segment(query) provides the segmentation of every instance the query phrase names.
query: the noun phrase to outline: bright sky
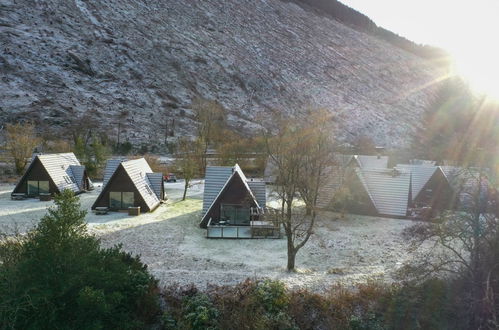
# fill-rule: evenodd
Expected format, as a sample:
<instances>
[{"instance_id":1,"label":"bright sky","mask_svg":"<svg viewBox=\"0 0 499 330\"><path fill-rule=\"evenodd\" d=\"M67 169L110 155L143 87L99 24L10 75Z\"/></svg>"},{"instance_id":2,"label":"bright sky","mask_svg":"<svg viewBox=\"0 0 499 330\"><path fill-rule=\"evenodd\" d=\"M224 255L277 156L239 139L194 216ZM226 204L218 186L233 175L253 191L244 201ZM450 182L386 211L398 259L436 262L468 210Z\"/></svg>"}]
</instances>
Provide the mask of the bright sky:
<instances>
[{"instance_id":1,"label":"bright sky","mask_svg":"<svg viewBox=\"0 0 499 330\"><path fill-rule=\"evenodd\" d=\"M363 13L372 19L378 25L418 43L429 44L441 47L449 51L455 59L458 69L470 82L477 90L499 97L499 0L476 0L472 1L454 0L339 0L345 4Z\"/></svg>"}]
</instances>

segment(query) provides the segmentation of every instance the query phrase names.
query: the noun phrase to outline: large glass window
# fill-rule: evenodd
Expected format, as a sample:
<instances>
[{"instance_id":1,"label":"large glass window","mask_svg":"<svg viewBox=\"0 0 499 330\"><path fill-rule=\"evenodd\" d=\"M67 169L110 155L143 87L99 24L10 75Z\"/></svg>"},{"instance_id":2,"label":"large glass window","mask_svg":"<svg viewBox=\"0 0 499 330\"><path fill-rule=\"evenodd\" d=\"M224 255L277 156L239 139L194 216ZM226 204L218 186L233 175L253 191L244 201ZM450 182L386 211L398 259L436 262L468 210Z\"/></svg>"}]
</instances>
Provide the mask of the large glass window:
<instances>
[{"instance_id":1,"label":"large glass window","mask_svg":"<svg viewBox=\"0 0 499 330\"><path fill-rule=\"evenodd\" d=\"M134 193L132 192L110 192L109 195L109 205L111 209L115 209L117 210L122 209L126 209L129 207L133 207L134 205Z\"/></svg>"},{"instance_id":2,"label":"large glass window","mask_svg":"<svg viewBox=\"0 0 499 330\"><path fill-rule=\"evenodd\" d=\"M122 208L134 207L134 193L132 192L123 192L122 195Z\"/></svg>"},{"instance_id":3,"label":"large glass window","mask_svg":"<svg viewBox=\"0 0 499 330\"><path fill-rule=\"evenodd\" d=\"M49 193L49 181L39 181L39 193Z\"/></svg>"},{"instance_id":4,"label":"large glass window","mask_svg":"<svg viewBox=\"0 0 499 330\"><path fill-rule=\"evenodd\" d=\"M36 181L28 180L27 183L27 187L28 195L31 196L37 196L41 193L49 193L49 181Z\"/></svg>"},{"instance_id":5,"label":"large glass window","mask_svg":"<svg viewBox=\"0 0 499 330\"><path fill-rule=\"evenodd\" d=\"M39 194L38 189L38 181L28 181L27 184L28 195L31 196L35 196Z\"/></svg>"},{"instance_id":6,"label":"large glass window","mask_svg":"<svg viewBox=\"0 0 499 330\"><path fill-rule=\"evenodd\" d=\"M109 195L109 207L112 209L120 209L121 207L121 192L110 192Z\"/></svg>"},{"instance_id":7,"label":"large glass window","mask_svg":"<svg viewBox=\"0 0 499 330\"><path fill-rule=\"evenodd\" d=\"M236 205L222 204L221 207L221 220L227 221L231 224L238 225L249 225L250 221L250 211L248 207L244 207L240 205Z\"/></svg>"}]
</instances>

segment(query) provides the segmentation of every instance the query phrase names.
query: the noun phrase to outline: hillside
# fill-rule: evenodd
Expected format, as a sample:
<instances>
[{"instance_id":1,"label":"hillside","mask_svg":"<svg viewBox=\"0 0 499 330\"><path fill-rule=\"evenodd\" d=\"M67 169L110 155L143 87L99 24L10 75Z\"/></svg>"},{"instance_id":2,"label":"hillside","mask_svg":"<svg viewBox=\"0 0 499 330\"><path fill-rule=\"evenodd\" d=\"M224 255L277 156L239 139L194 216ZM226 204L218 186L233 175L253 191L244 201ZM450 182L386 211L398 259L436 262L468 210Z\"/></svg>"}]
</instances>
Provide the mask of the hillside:
<instances>
[{"instance_id":1,"label":"hillside","mask_svg":"<svg viewBox=\"0 0 499 330\"><path fill-rule=\"evenodd\" d=\"M361 134L371 135L378 144L395 146L407 143L434 91L430 83L443 73L423 59L370 35L353 29L331 18L289 2L274 0L201 1L145 0L0 0L0 68L2 75L0 82L0 119L8 121L27 119L46 123L46 129L57 131L87 112L96 119L111 138L117 135L117 123L122 120L126 137L135 143L161 144L167 122L170 128L175 118L175 135L187 135L192 132L191 101L197 95L218 100L228 109L230 125L239 131L249 134L259 129L272 109L296 116L304 108L326 107L335 113L341 138L350 140Z\"/></svg>"}]
</instances>

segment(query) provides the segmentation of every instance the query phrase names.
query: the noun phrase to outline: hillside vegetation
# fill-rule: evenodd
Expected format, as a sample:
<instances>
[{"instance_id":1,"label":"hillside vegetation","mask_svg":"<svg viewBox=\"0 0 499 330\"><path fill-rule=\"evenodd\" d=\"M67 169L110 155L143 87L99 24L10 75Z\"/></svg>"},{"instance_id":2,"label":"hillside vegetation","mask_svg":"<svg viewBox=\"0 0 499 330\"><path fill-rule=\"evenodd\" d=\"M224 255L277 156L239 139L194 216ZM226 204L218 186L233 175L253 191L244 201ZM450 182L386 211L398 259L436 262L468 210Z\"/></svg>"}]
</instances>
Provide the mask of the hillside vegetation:
<instances>
[{"instance_id":1,"label":"hillside vegetation","mask_svg":"<svg viewBox=\"0 0 499 330\"><path fill-rule=\"evenodd\" d=\"M350 140L367 133L379 144L394 146L407 144L411 133L415 131L434 90L432 82L444 73L426 60L358 29L354 29L330 17L293 3L276 0L201 1L73 0L2 0L0 4L1 80L0 117L7 121L32 120L44 132L67 134L63 129L83 123L96 124L94 131L106 132L107 137L117 140L120 131L122 141L129 140L135 145L161 143L166 135L191 135L195 123L191 105L196 96L219 101L228 111L228 122L234 130L248 134L256 131L268 122L269 114L275 111L298 118L305 109L325 107L334 113L340 139Z\"/></svg>"}]
</instances>

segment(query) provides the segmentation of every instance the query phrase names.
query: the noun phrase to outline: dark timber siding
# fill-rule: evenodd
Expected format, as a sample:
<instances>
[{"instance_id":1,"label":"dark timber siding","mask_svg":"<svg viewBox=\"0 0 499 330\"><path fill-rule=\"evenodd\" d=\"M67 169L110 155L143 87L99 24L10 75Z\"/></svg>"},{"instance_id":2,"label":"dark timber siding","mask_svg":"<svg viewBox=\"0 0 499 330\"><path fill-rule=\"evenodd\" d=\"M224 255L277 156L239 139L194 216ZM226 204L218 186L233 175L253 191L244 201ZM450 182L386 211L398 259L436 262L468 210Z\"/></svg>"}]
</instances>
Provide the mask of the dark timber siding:
<instances>
[{"instance_id":1,"label":"dark timber siding","mask_svg":"<svg viewBox=\"0 0 499 330\"><path fill-rule=\"evenodd\" d=\"M236 174L231 178L226 187L219 197L215 202L209 213L207 214L207 218L218 219L220 218L220 204L233 204L242 205L246 204L250 207L255 207L256 205L253 200L244 184L238 174Z\"/></svg>"},{"instance_id":2,"label":"dark timber siding","mask_svg":"<svg viewBox=\"0 0 499 330\"><path fill-rule=\"evenodd\" d=\"M442 210L447 209L451 207L452 193L453 195L452 189L447 179L442 172L443 171L437 170L432 176L421 190L417 197L414 199L413 206L427 206L431 207L436 210Z\"/></svg>"},{"instance_id":3,"label":"dark timber siding","mask_svg":"<svg viewBox=\"0 0 499 330\"><path fill-rule=\"evenodd\" d=\"M109 192L134 192L134 207L140 206L142 212L147 212L151 211L144 201L142 197L126 172L122 165L120 164L106 186L105 187L92 207L93 210L96 207L109 207Z\"/></svg>"},{"instance_id":4,"label":"dark timber siding","mask_svg":"<svg viewBox=\"0 0 499 330\"><path fill-rule=\"evenodd\" d=\"M38 158L36 158L27 170L27 171L16 188L12 193L23 193L27 194L27 181L49 181L49 193L54 194L59 193L58 189L53 182L42 164Z\"/></svg>"}]
</instances>

